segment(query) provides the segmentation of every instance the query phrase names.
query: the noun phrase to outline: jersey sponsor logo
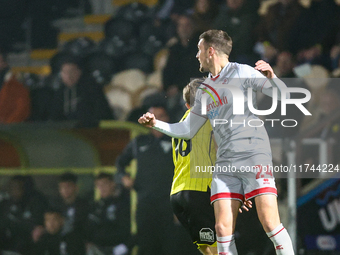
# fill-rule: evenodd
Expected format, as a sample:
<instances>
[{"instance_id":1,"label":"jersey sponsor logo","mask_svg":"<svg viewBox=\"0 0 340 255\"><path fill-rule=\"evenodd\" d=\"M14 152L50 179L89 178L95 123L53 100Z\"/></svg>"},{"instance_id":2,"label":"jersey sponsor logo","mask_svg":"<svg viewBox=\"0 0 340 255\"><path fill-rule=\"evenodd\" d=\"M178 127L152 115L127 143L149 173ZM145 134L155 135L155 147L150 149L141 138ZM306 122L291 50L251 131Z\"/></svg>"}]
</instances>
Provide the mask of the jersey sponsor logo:
<instances>
[{"instance_id":1,"label":"jersey sponsor logo","mask_svg":"<svg viewBox=\"0 0 340 255\"><path fill-rule=\"evenodd\" d=\"M215 242L214 232L209 228L202 228L199 233L200 236L200 240L206 242Z\"/></svg>"},{"instance_id":2,"label":"jersey sponsor logo","mask_svg":"<svg viewBox=\"0 0 340 255\"><path fill-rule=\"evenodd\" d=\"M220 95L217 92L214 88L209 85L205 83L200 83L206 86L203 88L198 88L201 89L203 91L202 94L207 94L212 98L213 102L206 106L206 109L208 112L215 108L216 108L225 104L228 104L228 101L226 96L221 99ZM207 90L210 89L216 96L218 100L216 102L215 98L212 93ZM223 83L223 84L227 84L228 83L228 79L225 79ZM219 114L218 113L217 111L217 115L213 117L215 117Z\"/></svg>"},{"instance_id":3,"label":"jersey sponsor logo","mask_svg":"<svg viewBox=\"0 0 340 255\"><path fill-rule=\"evenodd\" d=\"M230 253L226 252L219 252L219 255L228 255Z\"/></svg>"},{"instance_id":4,"label":"jersey sponsor logo","mask_svg":"<svg viewBox=\"0 0 340 255\"><path fill-rule=\"evenodd\" d=\"M218 116L219 112L218 109L214 109L210 111L207 113L208 118L211 119L212 119Z\"/></svg>"},{"instance_id":5,"label":"jersey sponsor logo","mask_svg":"<svg viewBox=\"0 0 340 255\"><path fill-rule=\"evenodd\" d=\"M218 100L221 106L222 105L223 105L222 101L219 95L215 89L209 85L205 83L200 83L205 86L207 87L203 88L198 88L202 90L203 90L203 94L207 93L213 100L216 105L217 105L217 103L214 97L207 89L208 88L216 95Z\"/></svg>"},{"instance_id":6,"label":"jersey sponsor logo","mask_svg":"<svg viewBox=\"0 0 340 255\"><path fill-rule=\"evenodd\" d=\"M209 114L209 111L213 110L213 109L218 107L222 105L228 104L228 100L226 96L224 96L221 100L222 104L219 102L214 101L214 102L208 104L207 107L207 111Z\"/></svg>"},{"instance_id":7,"label":"jersey sponsor logo","mask_svg":"<svg viewBox=\"0 0 340 255\"><path fill-rule=\"evenodd\" d=\"M274 248L277 250L283 250L284 249L282 245L279 245Z\"/></svg>"}]
</instances>

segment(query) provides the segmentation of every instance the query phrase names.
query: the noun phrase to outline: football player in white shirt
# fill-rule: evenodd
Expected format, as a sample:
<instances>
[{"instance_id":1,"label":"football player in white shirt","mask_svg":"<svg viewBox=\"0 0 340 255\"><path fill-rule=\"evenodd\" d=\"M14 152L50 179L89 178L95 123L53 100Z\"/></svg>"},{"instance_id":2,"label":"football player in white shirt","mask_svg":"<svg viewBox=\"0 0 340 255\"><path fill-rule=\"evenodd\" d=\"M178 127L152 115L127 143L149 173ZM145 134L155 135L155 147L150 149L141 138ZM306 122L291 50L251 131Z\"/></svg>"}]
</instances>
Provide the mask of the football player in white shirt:
<instances>
[{"instance_id":1,"label":"football player in white shirt","mask_svg":"<svg viewBox=\"0 0 340 255\"><path fill-rule=\"evenodd\" d=\"M232 47L232 41L226 32L219 30L209 30L200 35L199 39L197 57L200 63L200 72L210 71L209 76L204 82L196 94L194 107L185 120L179 123L169 124L155 119L153 114L147 113L138 119L139 123L147 127L151 127L173 137L184 139L191 139L205 122L209 119L212 125L218 148L217 157L211 190L211 201L214 207L216 222L216 229L219 255L235 255L237 252L233 235L238 211L244 200L255 198L258 216L262 225L268 236L274 244L277 254L288 255L294 254L291 240L287 231L280 222L277 201L277 195L274 178L268 168L273 164L268 136L264 127L255 123L260 121L251 111L248 101L252 100L254 108L256 106L255 94L257 90L269 96L275 96L274 90L279 93L277 97L281 99L281 93L287 86L276 77L270 65L262 60L256 62L255 68L245 65L229 62L229 57ZM234 114L236 102L242 99L243 114ZM205 103L202 95L210 90L210 94L218 96L218 103L212 98L206 97ZM284 98L289 98L289 93L285 93ZM252 94L248 97L248 87ZM241 171L244 169L252 169L252 171Z\"/></svg>"}]
</instances>

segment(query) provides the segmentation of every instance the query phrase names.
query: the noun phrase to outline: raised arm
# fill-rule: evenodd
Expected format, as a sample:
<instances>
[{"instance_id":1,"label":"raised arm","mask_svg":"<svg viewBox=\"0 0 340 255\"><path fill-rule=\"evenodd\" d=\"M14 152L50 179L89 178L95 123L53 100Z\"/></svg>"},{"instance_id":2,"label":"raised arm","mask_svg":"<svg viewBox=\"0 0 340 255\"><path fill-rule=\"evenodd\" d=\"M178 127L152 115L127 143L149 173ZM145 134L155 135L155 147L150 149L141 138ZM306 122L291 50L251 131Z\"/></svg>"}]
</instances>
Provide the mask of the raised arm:
<instances>
[{"instance_id":1,"label":"raised arm","mask_svg":"<svg viewBox=\"0 0 340 255\"><path fill-rule=\"evenodd\" d=\"M260 60L255 63L255 69L259 71L265 76L266 76L268 80L264 83L262 88L261 89L262 93L263 93L268 96L272 97L272 94L273 88L277 88L278 94L278 100L281 100L281 94L284 93L286 94L286 99L290 99L290 95L291 94L284 90L287 88L287 87L285 83L276 76L271 66L266 62L262 60Z\"/></svg>"},{"instance_id":2,"label":"raised arm","mask_svg":"<svg viewBox=\"0 0 340 255\"><path fill-rule=\"evenodd\" d=\"M139 118L138 122L144 126L147 127L153 128L167 135L175 138L184 139L192 139L199 130L207 120L206 118L202 117L190 112L185 120L182 122L171 124L161 121L156 119L154 115L148 112Z\"/></svg>"}]
</instances>

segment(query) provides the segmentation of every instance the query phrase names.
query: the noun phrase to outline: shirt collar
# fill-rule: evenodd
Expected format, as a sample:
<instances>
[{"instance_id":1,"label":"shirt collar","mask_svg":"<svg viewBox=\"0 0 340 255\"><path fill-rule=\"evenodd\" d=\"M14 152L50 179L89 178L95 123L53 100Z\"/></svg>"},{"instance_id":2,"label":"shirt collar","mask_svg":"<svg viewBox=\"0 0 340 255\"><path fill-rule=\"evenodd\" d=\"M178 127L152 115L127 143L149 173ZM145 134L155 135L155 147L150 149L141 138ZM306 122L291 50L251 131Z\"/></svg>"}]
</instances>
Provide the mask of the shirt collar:
<instances>
[{"instance_id":1,"label":"shirt collar","mask_svg":"<svg viewBox=\"0 0 340 255\"><path fill-rule=\"evenodd\" d=\"M220 76L222 74L226 71L224 70L227 70L230 64L230 62L228 62L222 69L219 74L218 74L215 76L213 76L210 72L208 76L212 81L216 81Z\"/></svg>"}]
</instances>

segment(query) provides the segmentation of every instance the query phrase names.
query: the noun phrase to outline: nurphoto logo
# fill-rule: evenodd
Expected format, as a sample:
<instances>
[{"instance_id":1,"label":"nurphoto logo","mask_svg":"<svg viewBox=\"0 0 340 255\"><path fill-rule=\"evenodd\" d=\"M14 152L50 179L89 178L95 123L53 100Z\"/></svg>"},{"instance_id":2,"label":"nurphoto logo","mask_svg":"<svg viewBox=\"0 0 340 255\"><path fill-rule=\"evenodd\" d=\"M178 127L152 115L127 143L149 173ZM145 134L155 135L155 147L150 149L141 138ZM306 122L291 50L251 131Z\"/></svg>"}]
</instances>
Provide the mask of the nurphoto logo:
<instances>
[{"instance_id":1,"label":"nurphoto logo","mask_svg":"<svg viewBox=\"0 0 340 255\"><path fill-rule=\"evenodd\" d=\"M232 102L233 115L245 115L245 104L246 102L250 112L256 115L265 116L272 114L277 109L278 103L278 89L274 87L272 91L272 104L270 108L266 110L259 110L254 107L253 98L253 88L247 88L247 102L243 92L239 87L231 84L218 84L213 87L205 83L201 83L204 87L198 88L203 91L201 99L201 115L207 115L209 119L212 119L213 126L230 123L228 120L218 118L219 114L217 109L218 107L229 103L226 96L222 96L216 91L228 90L232 97ZM308 116L312 115L303 104L309 102L311 95L310 91L304 88L293 87L281 88L281 96L280 100L281 104L281 115L286 117L287 111L287 105L295 105L304 115ZM294 127L298 124L296 120L292 119L285 119L281 121L282 127ZM253 127L258 127L263 126L264 122L261 120L251 120L248 126ZM303 98L286 98L287 93L298 93L303 95ZM279 121L278 119L267 119L264 121L270 121L274 127L274 121ZM208 103L209 97L213 99L213 102ZM288 126L287 122L293 122L294 124ZM242 124L246 125L246 123L238 123L233 124ZM256 125L255 121L260 123Z\"/></svg>"}]
</instances>

